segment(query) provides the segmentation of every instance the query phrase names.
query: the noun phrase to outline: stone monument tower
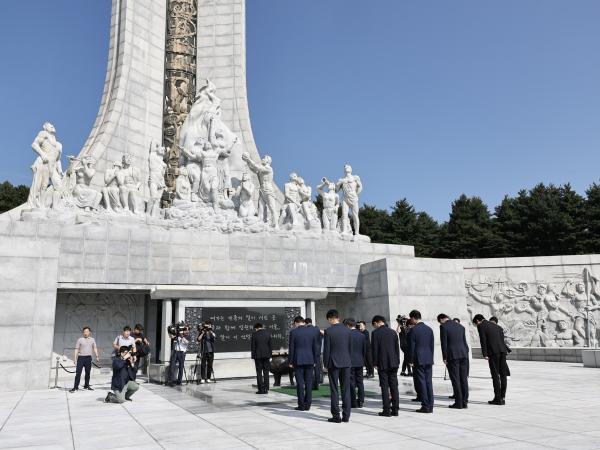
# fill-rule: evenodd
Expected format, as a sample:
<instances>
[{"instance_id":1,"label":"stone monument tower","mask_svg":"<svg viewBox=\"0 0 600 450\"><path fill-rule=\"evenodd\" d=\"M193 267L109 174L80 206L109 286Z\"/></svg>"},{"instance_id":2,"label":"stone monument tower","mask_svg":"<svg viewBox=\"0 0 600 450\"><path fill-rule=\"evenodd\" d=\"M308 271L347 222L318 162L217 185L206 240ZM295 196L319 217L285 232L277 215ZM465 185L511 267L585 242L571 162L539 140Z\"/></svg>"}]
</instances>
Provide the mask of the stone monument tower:
<instances>
[{"instance_id":1,"label":"stone monument tower","mask_svg":"<svg viewBox=\"0 0 600 450\"><path fill-rule=\"evenodd\" d=\"M246 89L245 33L245 0L155 0L149 1L113 0L108 64L102 100L94 126L79 156L93 156L96 160L96 172L90 185L99 189L104 186L104 174L125 151L132 155L132 165L142 168L142 179L148 179L147 159L150 141L163 144L171 157L166 177L168 187L176 169L177 136L198 91L210 80L217 88L221 102L221 119L239 138L239 144L234 147L229 161L232 177L241 179L243 163L240 156L246 151L254 161L259 159L250 124Z\"/></svg>"}]
</instances>

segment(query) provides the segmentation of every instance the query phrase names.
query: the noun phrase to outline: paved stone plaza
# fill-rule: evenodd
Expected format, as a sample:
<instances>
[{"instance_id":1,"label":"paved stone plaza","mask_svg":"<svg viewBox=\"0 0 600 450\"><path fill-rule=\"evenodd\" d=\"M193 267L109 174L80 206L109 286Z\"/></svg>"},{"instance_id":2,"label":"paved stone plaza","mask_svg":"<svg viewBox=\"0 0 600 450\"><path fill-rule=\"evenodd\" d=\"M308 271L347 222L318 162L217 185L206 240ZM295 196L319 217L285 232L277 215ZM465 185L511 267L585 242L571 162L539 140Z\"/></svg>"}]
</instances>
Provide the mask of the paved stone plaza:
<instances>
[{"instance_id":1,"label":"paved stone plaza","mask_svg":"<svg viewBox=\"0 0 600 450\"><path fill-rule=\"evenodd\" d=\"M437 407L432 415L415 414L410 379L401 377L401 408L399 417L383 418L376 416L382 405L379 398L369 397L362 410L353 410L350 424L331 424L324 421L329 415L328 398L315 400L309 414L293 411L294 398L284 394L271 393L267 396L256 396L249 380L223 381L213 385L184 387L182 391L152 384L143 386L131 402L123 405L105 404L101 401L108 389L108 385L96 385L95 392L81 391L71 395L64 389L0 393L0 448L91 449L134 448L140 449L179 448L237 449L248 448L270 449L407 448L421 449L448 448L540 449L544 448L583 449L600 448L600 373L595 369L582 368L580 364L511 361L511 375L506 407L486 405L492 394L488 368L482 360L474 360L471 373L471 402L468 410L455 411L447 408L450 383L440 378L434 379ZM368 381L367 391L378 392L376 381Z\"/></svg>"}]
</instances>

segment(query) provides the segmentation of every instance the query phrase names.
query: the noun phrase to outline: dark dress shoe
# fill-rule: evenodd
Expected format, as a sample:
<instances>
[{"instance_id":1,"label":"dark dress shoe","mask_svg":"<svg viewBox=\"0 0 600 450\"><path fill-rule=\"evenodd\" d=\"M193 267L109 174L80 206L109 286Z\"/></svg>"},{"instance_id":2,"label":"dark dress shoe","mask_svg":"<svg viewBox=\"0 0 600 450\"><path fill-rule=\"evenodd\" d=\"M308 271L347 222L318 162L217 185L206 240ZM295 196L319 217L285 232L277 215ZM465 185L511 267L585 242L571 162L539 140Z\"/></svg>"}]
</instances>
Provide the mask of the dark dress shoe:
<instances>
[{"instance_id":1,"label":"dark dress shoe","mask_svg":"<svg viewBox=\"0 0 600 450\"><path fill-rule=\"evenodd\" d=\"M348 423L349 421L349 417L344 417L340 420L342 420L342 422Z\"/></svg>"},{"instance_id":2,"label":"dark dress shoe","mask_svg":"<svg viewBox=\"0 0 600 450\"><path fill-rule=\"evenodd\" d=\"M73 393L78 390L80 389L76 388L72 388L69 392Z\"/></svg>"},{"instance_id":3,"label":"dark dress shoe","mask_svg":"<svg viewBox=\"0 0 600 450\"><path fill-rule=\"evenodd\" d=\"M362 408L364 403L365 402L358 402L357 405L358 408Z\"/></svg>"},{"instance_id":4,"label":"dark dress shoe","mask_svg":"<svg viewBox=\"0 0 600 450\"><path fill-rule=\"evenodd\" d=\"M451 399L455 399L455 395L452 395L447 398Z\"/></svg>"},{"instance_id":5,"label":"dark dress shoe","mask_svg":"<svg viewBox=\"0 0 600 450\"><path fill-rule=\"evenodd\" d=\"M107 395L104 400L105 403L109 403L110 401L110 393L108 394Z\"/></svg>"},{"instance_id":6,"label":"dark dress shoe","mask_svg":"<svg viewBox=\"0 0 600 450\"><path fill-rule=\"evenodd\" d=\"M87 387L84 387L84 389L91 391L95 390L91 387L89 386L85 386Z\"/></svg>"},{"instance_id":7,"label":"dark dress shoe","mask_svg":"<svg viewBox=\"0 0 600 450\"><path fill-rule=\"evenodd\" d=\"M463 409L463 406L455 403L448 406L448 407L452 409Z\"/></svg>"},{"instance_id":8,"label":"dark dress shoe","mask_svg":"<svg viewBox=\"0 0 600 450\"><path fill-rule=\"evenodd\" d=\"M305 406L304 411L310 411L310 406L306 407Z\"/></svg>"},{"instance_id":9,"label":"dark dress shoe","mask_svg":"<svg viewBox=\"0 0 600 450\"><path fill-rule=\"evenodd\" d=\"M468 409L468 404L466 403L463 404L463 409Z\"/></svg>"},{"instance_id":10,"label":"dark dress shoe","mask_svg":"<svg viewBox=\"0 0 600 450\"><path fill-rule=\"evenodd\" d=\"M392 416L397 416L399 415L398 410L393 410L391 413Z\"/></svg>"},{"instance_id":11,"label":"dark dress shoe","mask_svg":"<svg viewBox=\"0 0 600 450\"><path fill-rule=\"evenodd\" d=\"M339 417L330 417L332 418L328 418L327 421L333 423L341 423L342 421L343 420Z\"/></svg>"},{"instance_id":12,"label":"dark dress shoe","mask_svg":"<svg viewBox=\"0 0 600 450\"><path fill-rule=\"evenodd\" d=\"M421 398L420 400L418 397L410 400L413 402L421 402Z\"/></svg>"},{"instance_id":13,"label":"dark dress shoe","mask_svg":"<svg viewBox=\"0 0 600 450\"><path fill-rule=\"evenodd\" d=\"M504 405L507 403L505 403L505 399L503 397L501 400L501 403L499 404Z\"/></svg>"},{"instance_id":14,"label":"dark dress shoe","mask_svg":"<svg viewBox=\"0 0 600 450\"><path fill-rule=\"evenodd\" d=\"M494 399L489 401L488 400L488 404L493 405L503 405L502 400L498 399Z\"/></svg>"},{"instance_id":15,"label":"dark dress shoe","mask_svg":"<svg viewBox=\"0 0 600 450\"><path fill-rule=\"evenodd\" d=\"M359 406L355 403L353 403L352 405L351 403L351 408L356 408Z\"/></svg>"},{"instance_id":16,"label":"dark dress shoe","mask_svg":"<svg viewBox=\"0 0 600 450\"><path fill-rule=\"evenodd\" d=\"M382 417L391 417L391 413L388 411L381 411L383 412L379 412L378 415Z\"/></svg>"},{"instance_id":17,"label":"dark dress shoe","mask_svg":"<svg viewBox=\"0 0 600 450\"><path fill-rule=\"evenodd\" d=\"M408 375L404 372L401 372L400 376L406 376Z\"/></svg>"},{"instance_id":18,"label":"dark dress shoe","mask_svg":"<svg viewBox=\"0 0 600 450\"><path fill-rule=\"evenodd\" d=\"M431 413L434 411L421 407L423 408L421 408L415 411L418 413Z\"/></svg>"},{"instance_id":19,"label":"dark dress shoe","mask_svg":"<svg viewBox=\"0 0 600 450\"><path fill-rule=\"evenodd\" d=\"M305 408L297 406L297 407L294 408L295 410L300 411L305 411Z\"/></svg>"}]
</instances>

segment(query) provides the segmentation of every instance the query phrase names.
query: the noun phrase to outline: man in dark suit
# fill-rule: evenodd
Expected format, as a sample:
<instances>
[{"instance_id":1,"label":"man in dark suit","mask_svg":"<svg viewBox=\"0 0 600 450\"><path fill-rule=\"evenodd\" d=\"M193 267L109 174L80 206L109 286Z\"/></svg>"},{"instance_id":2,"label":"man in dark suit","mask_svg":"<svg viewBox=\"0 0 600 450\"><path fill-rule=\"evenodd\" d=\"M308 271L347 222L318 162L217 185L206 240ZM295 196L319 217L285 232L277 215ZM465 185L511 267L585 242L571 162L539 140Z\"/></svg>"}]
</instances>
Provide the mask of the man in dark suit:
<instances>
[{"instance_id":1,"label":"man in dark suit","mask_svg":"<svg viewBox=\"0 0 600 450\"><path fill-rule=\"evenodd\" d=\"M328 370L329 385L331 392L331 409L332 417L327 420L334 423L348 422L351 410L350 376L352 347L351 333L349 329L340 323L338 311L334 309L327 311L326 318L331 326L325 330L324 339L323 361ZM340 382L343 396L342 399L342 416L340 419L339 398L339 386Z\"/></svg>"},{"instance_id":2,"label":"man in dark suit","mask_svg":"<svg viewBox=\"0 0 600 450\"><path fill-rule=\"evenodd\" d=\"M343 323L351 332L352 345L351 362L350 382L351 392L351 408L362 408L364 403L364 389L363 374L367 353L367 343L365 335L356 327L356 321L352 318L346 318Z\"/></svg>"},{"instance_id":3,"label":"man in dark suit","mask_svg":"<svg viewBox=\"0 0 600 450\"><path fill-rule=\"evenodd\" d=\"M318 352L317 347L317 337L313 330L307 328L303 317L297 316L294 320L294 329L291 330L289 338L289 357L290 367L293 367L296 380L296 385L298 405L295 409L301 411L306 411L310 410L312 399L312 392L314 367L317 361Z\"/></svg>"},{"instance_id":4,"label":"man in dark suit","mask_svg":"<svg viewBox=\"0 0 600 450\"><path fill-rule=\"evenodd\" d=\"M372 320L372 324L375 329L372 333L372 343L373 365L377 368L382 395L383 405L383 411L378 414L384 417L398 416L399 403L398 376L398 370L400 363L400 352L398 334L385 324L385 318L379 315L375 315Z\"/></svg>"},{"instance_id":5,"label":"man in dark suit","mask_svg":"<svg viewBox=\"0 0 600 450\"><path fill-rule=\"evenodd\" d=\"M416 310L412 310L409 314L411 322L414 326L410 333L410 343L411 362L415 376L415 387L417 391L417 395L421 398L421 408L415 411L422 413L432 413L434 402L432 383L432 367L434 359L434 334L431 328L421 321L421 313Z\"/></svg>"},{"instance_id":6,"label":"man in dark suit","mask_svg":"<svg viewBox=\"0 0 600 450\"><path fill-rule=\"evenodd\" d=\"M271 337L269 331L265 329L261 323L256 323L254 326L254 332L251 337L251 357L255 362L258 389L257 394L267 394L269 390L269 381L270 359L272 355L272 350Z\"/></svg>"},{"instance_id":7,"label":"man in dark suit","mask_svg":"<svg viewBox=\"0 0 600 450\"><path fill-rule=\"evenodd\" d=\"M366 322L361 320L357 322L359 329L366 339L367 347L367 354L365 363L366 373L366 378L374 378L374 370L372 354L372 348L371 343L370 334L366 327Z\"/></svg>"},{"instance_id":8,"label":"man in dark suit","mask_svg":"<svg viewBox=\"0 0 600 450\"><path fill-rule=\"evenodd\" d=\"M445 314L439 314L437 320L440 325L440 337L443 360L447 368L453 388L454 398L455 402L448 407L455 409L460 409L467 408L469 394L468 383L468 371L469 367L468 363L469 351L466 339L465 328L461 325L452 320Z\"/></svg>"},{"instance_id":9,"label":"man in dark suit","mask_svg":"<svg viewBox=\"0 0 600 450\"><path fill-rule=\"evenodd\" d=\"M476 314L473 318L473 322L477 327L480 339L482 355L488 362L493 383L494 395L493 400L488 401L489 404L500 405L505 405L505 398L507 387L507 372L508 366L506 362L506 356L508 349L504 341L504 334L502 328L494 323L486 320L481 314Z\"/></svg>"},{"instance_id":10,"label":"man in dark suit","mask_svg":"<svg viewBox=\"0 0 600 450\"><path fill-rule=\"evenodd\" d=\"M319 390L319 385L321 381L322 372L321 363L321 355L323 339L323 335L321 331L318 326L314 325L311 318L306 318L305 321L307 328L311 329L315 333L317 337L317 346L318 350L317 359L317 363L314 367L313 381L313 385L312 390Z\"/></svg>"}]
</instances>

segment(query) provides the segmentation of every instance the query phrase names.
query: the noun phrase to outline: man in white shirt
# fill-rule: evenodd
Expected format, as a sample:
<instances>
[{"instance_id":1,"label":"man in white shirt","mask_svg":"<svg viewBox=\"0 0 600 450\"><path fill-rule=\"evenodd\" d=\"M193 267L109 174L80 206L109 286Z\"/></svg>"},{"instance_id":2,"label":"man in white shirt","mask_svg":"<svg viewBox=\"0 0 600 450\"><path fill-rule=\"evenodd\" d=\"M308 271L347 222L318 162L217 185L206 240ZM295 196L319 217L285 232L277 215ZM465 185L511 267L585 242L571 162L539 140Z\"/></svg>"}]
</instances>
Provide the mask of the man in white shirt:
<instances>
[{"instance_id":1,"label":"man in white shirt","mask_svg":"<svg viewBox=\"0 0 600 450\"><path fill-rule=\"evenodd\" d=\"M170 332L173 330L169 330L169 336L171 339L171 354L169 372L167 385L173 386L175 379L175 375L176 365L179 365L178 370L177 385L181 385L184 371L185 360L187 349L189 342L187 338L189 335L189 328L186 324L181 331L178 328L175 335Z\"/></svg>"},{"instance_id":2,"label":"man in white shirt","mask_svg":"<svg viewBox=\"0 0 600 450\"><path fill-rule=\"evenodd\" d=\"M115 355L118 356L119 349L124 346L129 347L132 354L134 364L136 360L136 351L135 338L131 334L131 327L125 326L122 334L116 337L113 343L113 347L115 350Z\"/></svg>"}]
</instances>

